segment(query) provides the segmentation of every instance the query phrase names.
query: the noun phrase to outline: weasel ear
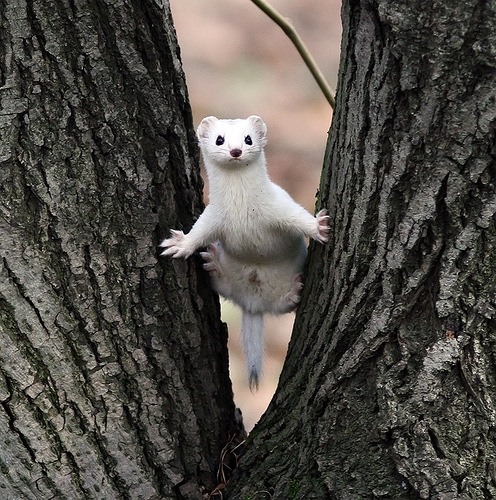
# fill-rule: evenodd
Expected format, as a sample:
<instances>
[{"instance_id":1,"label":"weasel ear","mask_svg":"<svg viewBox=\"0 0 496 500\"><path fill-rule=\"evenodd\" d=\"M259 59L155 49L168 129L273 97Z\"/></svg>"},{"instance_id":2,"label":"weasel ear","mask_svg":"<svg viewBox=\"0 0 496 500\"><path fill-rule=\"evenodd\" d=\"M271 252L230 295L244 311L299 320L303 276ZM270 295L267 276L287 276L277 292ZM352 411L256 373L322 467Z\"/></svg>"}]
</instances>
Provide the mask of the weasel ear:
<instances>
[{"instance_id":1,"label":"weasel ear","mask_svg":"<svg viewBox=\"0 0 496 500\"><path fill-rule=\"evenodd\" d=\"M216 117L212 116L208 116L203 119L200 123L197 130L197 135L199 139L205 138L208 136L208 132L213 124L217 122L218 120Z\"/></svg>"},{"instance_id":2,"label":"weasel ear","mask_svg":"<svg viewBox=\"0 0 496 500\"><path fill-rule=\"evenodd\" d=\"M267 126L266 125L260 117L256 115L252 115L247 118L248 122L252 123L258 133L258 135L261 141L264 142L265 140L267 130Z\"/></svg>"}]
</instances>

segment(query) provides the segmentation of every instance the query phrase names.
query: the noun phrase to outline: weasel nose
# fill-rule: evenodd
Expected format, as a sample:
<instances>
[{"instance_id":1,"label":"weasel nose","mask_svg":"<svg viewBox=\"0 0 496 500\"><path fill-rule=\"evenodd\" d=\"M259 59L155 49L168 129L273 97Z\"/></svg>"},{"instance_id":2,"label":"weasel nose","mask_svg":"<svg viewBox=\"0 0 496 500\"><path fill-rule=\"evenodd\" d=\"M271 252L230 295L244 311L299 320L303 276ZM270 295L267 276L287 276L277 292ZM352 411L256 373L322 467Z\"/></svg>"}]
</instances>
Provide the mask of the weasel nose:
<instances>
[{"instance_id":1,"label":"weasel nose","mask_svg":"<svg viewBox=\"0 0 496 500\"><path fill-rule=\"evenodd\" d=\"M235 158L237 158L241 156L242 152L242 150L235 148L230 151L230 155Z\"/></svg>"}]
</instances>

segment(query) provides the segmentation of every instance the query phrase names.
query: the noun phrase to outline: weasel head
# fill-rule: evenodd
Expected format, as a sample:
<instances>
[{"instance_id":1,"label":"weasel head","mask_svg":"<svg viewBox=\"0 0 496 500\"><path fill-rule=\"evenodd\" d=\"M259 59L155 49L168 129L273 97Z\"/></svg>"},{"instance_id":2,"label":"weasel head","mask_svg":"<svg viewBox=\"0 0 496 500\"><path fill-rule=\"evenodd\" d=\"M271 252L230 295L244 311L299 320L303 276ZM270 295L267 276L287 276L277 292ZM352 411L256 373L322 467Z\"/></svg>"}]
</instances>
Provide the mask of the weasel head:
<instances>
[{"instance_id":1,"label":"weasel head","mask_svg":"<svg viewBox=\"0 0 496 500\"><path fill-rule=\"evenodd\" d=\"M238 119L224 120L211 116L203 119L198 128L197 133L201 150L206 163L210 162L225 168L234 168L240 166L248 166L260 160L263 155L263 149L266 143L266 135L267 127L260 117L253 115L245 119Z\"/></svg>"}]
</instances>

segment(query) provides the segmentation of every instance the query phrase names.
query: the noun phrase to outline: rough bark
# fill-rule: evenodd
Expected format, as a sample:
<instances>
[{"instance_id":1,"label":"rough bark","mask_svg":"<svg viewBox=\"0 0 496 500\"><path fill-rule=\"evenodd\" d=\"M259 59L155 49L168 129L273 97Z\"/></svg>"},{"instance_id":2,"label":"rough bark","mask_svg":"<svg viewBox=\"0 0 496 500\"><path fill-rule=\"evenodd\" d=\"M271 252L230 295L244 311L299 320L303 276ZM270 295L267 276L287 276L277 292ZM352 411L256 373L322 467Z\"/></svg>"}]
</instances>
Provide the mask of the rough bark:
<instances>
[{"instance_id":1,"label":"rough bark","mask_svg":"<svg viewBox=\"0 0 496 500\"><path fill-rule=\"evenodd\" d=\"M496 185L496 93L496 4L480 0L447 2L367 1L345 0L342 12L344 30L336 109L329 138L319 204L330 208L332 232L329 246L313 249L301 307L298 312L287 359L276 394L268 410L249 438L247 451L230 486L229 498L352 499L368 498L415 499L496 499L496 357Z\"/></svg>"},{"instance_id":2,"label":"rough bark","mask_svg":"<svg viewBox=\"0 0 496 500\"><path fill-rule=\"evenodd\" d=\"M0 2L0 258L0 497L7 499L100 499L201 498L200 486L210 489L215 485L219 456L234 427L234 409L227 367L226 330L219 322L218 305L196 260L158 263L156 245L168 227L190 227L192 215L202 210L198 155L187 94L168 3L150 0L7 0Z\"/></svg>"}]
</instances>

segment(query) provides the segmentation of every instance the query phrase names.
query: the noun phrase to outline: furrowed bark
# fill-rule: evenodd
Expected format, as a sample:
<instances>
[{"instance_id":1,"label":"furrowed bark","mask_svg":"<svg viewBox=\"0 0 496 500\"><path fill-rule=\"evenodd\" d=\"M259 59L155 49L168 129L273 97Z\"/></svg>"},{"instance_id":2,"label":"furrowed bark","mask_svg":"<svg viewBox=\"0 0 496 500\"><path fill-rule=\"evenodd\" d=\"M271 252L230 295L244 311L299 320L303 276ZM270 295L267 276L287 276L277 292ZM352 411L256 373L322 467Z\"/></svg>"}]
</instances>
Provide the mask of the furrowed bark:
<instances>
[{"instance_id":1,"label":"furrowed bark","mask_svg":"<svg viewBox=\"0 0 496 500\"><path fill-rule=\"evenodd\" d=\"M330 208L332 235L326 248L313 245L302 304L299 308L288 355L277 392L265 416L253 432L235 479L231 482L229 498L356 499L365 498L424 499L495 498L496 476L494 469L496 408L495 334L496 330L496 188L495 183L496 65L495 6L487 1L418 3L382 1L344 1L342 56L335 110L322 177L319 206Z\"/></svg>"},{"instance_id":2,"label":"furrowed bark","mask_svg":"<svg viewBox=\"0 0 496 500\"><path fill-rule=\"evenodd\" d=\"M233 402L227 366L226 333L218 318L218 308L198 261L159 261L156 246L169 227L188 229L202 208L197 146L168 2L140 1L7 0L1 4L0 115L0 423L0 481L2 498L29 499L102 499L201 498L200 487L214 487L221 451L235 428Z\"/></svg>"}]
</instances>

